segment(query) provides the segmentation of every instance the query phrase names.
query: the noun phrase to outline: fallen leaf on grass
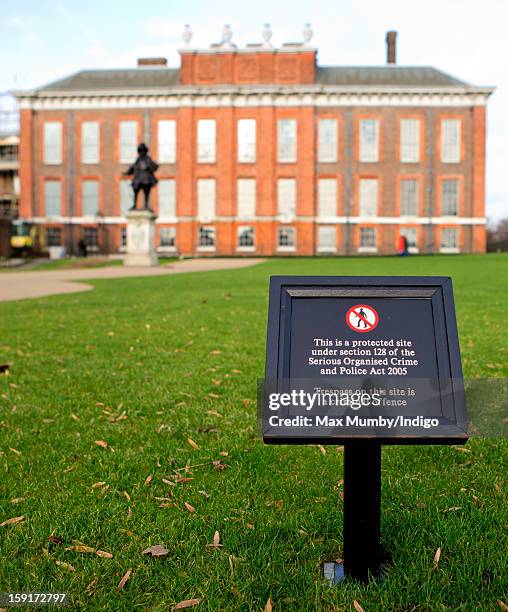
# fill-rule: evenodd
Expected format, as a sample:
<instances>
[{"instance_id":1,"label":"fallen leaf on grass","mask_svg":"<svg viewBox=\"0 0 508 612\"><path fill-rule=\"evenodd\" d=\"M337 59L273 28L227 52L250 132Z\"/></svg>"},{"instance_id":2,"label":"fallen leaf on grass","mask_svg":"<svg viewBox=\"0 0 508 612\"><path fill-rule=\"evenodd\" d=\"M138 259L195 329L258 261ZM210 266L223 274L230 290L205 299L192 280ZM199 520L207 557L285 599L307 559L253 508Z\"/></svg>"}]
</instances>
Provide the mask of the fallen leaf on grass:
<instances>
[{"instance_id":1,"label":"fallen leaf on grass","mask_svg":"<svg viewBox=\"0 0 508 612\"><path fill-rule=\"evenodd\" d=\"M457 507L451 507L443 510L443 513L452 512L454 512L458 511L462 509L462 507L461 507L455 506Z\"/></svg>"},{"instance_id":2,"label":"fallen leaf on grass","mask_svg":"<svg viewBox=\"0 0 508 612\"><path fill-rule=\"evenodd\" d=\"M23 503L26 499L21 497L19 498L14 498L10 500L10 503L15 504Z\"/></svg>"},{"instance_id":3,"label":"fallen leaf on grass","mask_svg":"<svg viewBox=\"0 0 508 612\"><path fill-rule=\"evenodd\" d=\"M95 553L95 549L91 547L84 545L74 545L72 546L66 547L65 551L70 551L84 553Z\"/></svg>"},{"instance_id":4,"label":"fallen leaf on grass","mask_svg":"<svg viewBox=\"0 0 508 612\"><path fill-rule=\"evenodd\" d=\"M363 609L359 602L356 600L354 600L353 603L353 605L356 611L359 612L363 612Z\"/></svg>"},{"instance_id":5,"label":"fallen leaf on grass","mask_svg":"<svg viewBox=\"0 0 508 612\"><path fill-rule=\"evenodd\" d=\"M184 502L185 507L190 513L194 513L196 511L194 507L190 504L186 502Z\"/></svg>"},{"instance_id":6,"label":"fallen leaf on grass","mask_svg":"<svg viewBox=\"0 0 508 612\"><path fill-rule=\"evenodd\" d=\"M210 353L210 355L220 355L221 353L221 351L219 350L212 350Z\"/></svg>"},{"instance_id":7,"label":"fallen leaf on grass","mask_svg":"<svg viewBox=\"0 0 508 612\"><path fill-rule=\"evenodd\" d=\"M243 405L247 407L248 406L249 406L251 402L250 399L243 399L242 402Z\"/></svg>"},{"instance_id":8,"label":"fallen leaf on grass","mask_svg":"<svg viewBox=\"0 0 508 612\"><path fill-rule=\"evenodd\" d=\"M223 415L218 412L214 410L207 410L207 414L213 416L220 417L218 418L223 418Z\"/></svg>"},{"instance_id":9,"label":"fallen leaf on grass","mask_svg":"<svg viewBox=\"0 0 508 612\"><path fill-rule=\"evenodd\" d=\"M14 517L6 520L1 523L0 522L0 527L20 523L24 521L25 517L23 514L22 516Z\"/></svg>"},{"instance_id":10,"label":"fallen leaf on grass","mask_svg":"<svg viewBox=\"0 0 508 612\"><path fill-rule=\"evenodd\" d=\"M144 483L145 487L146 486L150 485L151 482L153 477L151 476L153 475L148 475L145 480Z\"/></svg>"},{"instance_id":11,"label":"fallen leaf on grass","mask_svg":"<svg viewBox=\"0 0 508 612\"><path fill-rule=\"evenodd\" d=\"M72 415L70 415L72 419L76 422L77 422L81 420L80 417L73 413L70 414Z\"/></svg>"},{"instance_id":12,"label":"fallen leaf on grass","mask_svg":"<svg viewBox=\"0 0 508 612\"><path fill-rule=\"evenodd\" d=\"M207 499L210 498L210 494L209 494L205 491L204 490L201 490L197 492Z\"/></svg>"},{"instance_id":13,"label":"fallen leaf on grass","mask_svg":"<svg viewBox=\"0 0 508 612\"><path fill-rule=\"evenodd\" d=\"M176 486L176 483L168 479L164 478L162 478L162 482L168 485L175 486Z\"/></svg>"},{"instance_id":14,"label":"fallen leaf on grass","mask_svg":"<svg viewBox=\"0 0 508 612\"><path fill-rule=\"evenodd\" d=\"M173 608L173 610L178 610L187 608L199 605L200 601L200 599L190 599L188 600L184 600L176 604Z\"/></svg>"},{"instance_id":15,"label":"fallen leaf on grass","mask_svg":"<svg viewBox=\"0 0 508 612\"><path fill-rule=\"evenodd\" d=\"M210 393L212 392L208 393L208 396L213 399L217 399L221 397L221 396L215 393Z\"/></svg>"},{"instance_id":16,"label":"fallen leaf on grass","mask_svg":"<svg viewBox=\"0 0 508 612\"><path fill-rule=\"evenodd\" d=\"M122 492L125 497L128 501L131 501L131 496L127 493L129 492L124 491Z\"/></svg>"},{"instance_id":17,"label":"fallen leaf on grass","mask_svg":"<svg viewBox=\"0 0 508 612\"><path fill-rule=\"evenodd\" d=\"M326 455L326 450L322 445L318 445L318 448L320 452L324 455Z\"/></svg>"},{"instance_id":18,"label":"fallen leaf on grass","mask_svg":"<svg viewBox=\"0 0 508 612\"><path fill-rule=\"evenodd\" d=\"M132 572L132 568L129 568L124 575L118 584L117 589L115 590L119 591L123 588L130 577Z\"/></svg>"},{"instance_id":19,"label":"fallen leaf on grass","mask_svg":"<svg viewBox=\"0 0 508 612\"><path fill-rule=\"evenodd\" d=\"M228 467L227 465L222 463L220 460L217 460L212 462L213 467L217 470L224 470L228 469Z\"/></svg>"},{"instance_id":20,"label":"fallen leaf on grass","mask_svg":"<svg viewBox=\"0 0 508 612\"><path fill-rule=\"evenodd\" d=\"M184 484L182 483L187 483L194 480L194 478L192 477L183 477L178 479L174 482Z\"/></svg>"},{"instance_id":21,"label":"fallen leaf on grass","mask_svg":"<svg viewBox=\"0 0 508 612\"><path fill-rule=\"evenodd\" d=\"M198 449L199 447L195 441L190 437L187 440L188 444L194 449Z\"/></svg>"},{"instance_id":22,"label":"fallen leaf on grass","mask_svg":"<svg viewBox=\"0 0 508 612\"><path fill-rule=\"evenodd\" d=\"M98 446L105 449L109 446L107 442L103 440L96 440L95 443Z\"/></svg>"},{"instance_id":23,"label":"fallen leaf on grass","mask_svg":"<svg viewBox=\"0 0 508 612\"><path fill-rule=\"evenodd\" d=\"M55 563L59 566L71 572L75 572L76 571L75 569L71 564L57 560L55 560Z\"/></svg>"},{"instance_id":24,"label":"fallen leaf on grass","mask_svg":"<svg viewBox=\"0 0 508 612\"><path fill-rule=\"evenodd\" d=\"M110 553L106 551L98 550L96 550L95 553L98 556L104 558L113 558L113 555Z\"/></svg>"},{"instance_id":25,"label":"fallen leaf on grass","mask_svg":"<svg viewBox=\"0 0 508 612\"><path fill-rule=\"evenodd\" d=\"M22 454L21 451L20 451L15 448L9 447L9 450L19 456L23 455Z\"/></svg>"},{"instance_id":26,"label":"fallen leaf on grass","mask_svg":"<svg viewBox=\"0 0 508 612\"><path fill-rule=\"evenodd\" d=\"M270 597L268 599L264 607L264 612L272 612L273 608L273 603Z\"/></svg>"},{"instance_id":27,"label":"fallen leaf on grass","mask_svg":"<svg viewBox=\"0 0 508 612\"><path fill-rule=\"evenodd\" d=\"M91 488L94 489L103 487L106 483L105 481L99 481L101 482L97 482L93 484L92 484Z\"/></svg>"},{"instance_id":28,"label":"fallen leaf on grass","mask_svg":"<svg viewBox=\"0 0 508 612\"><path fill-rule=\"evenodd\" d=\"M441 549L439 546L434 556L432 568L432 570L436 570L438 566L441 554Z\"/></svg>"},{"instance_id":29,"label":"fallen leaf on grass","mask_svg":"<svg viewBox=\"0 0 508 612\"><path fill-rule=\"evenodd\" d=\"M150 554L154 557L165 556L169 554L169 550L164 547L160 545L154 545L142 551L142 554Z\"/></svg>"},{"instance_id":30,"label":"fallen leaf on grass","mask_svg":"<svg viewBox=\"0 0 508 612\"><path fill-rule=\"evenodd\" d=\"M51 534L48 538L48 541L53 544L57 545L61 545L62 543L62 539L59 537L55 536Z\"/></svg>"},{"instance_id":31,"label":"fallen leaf on grass","mask_svg":"<svg viewBox=\"0 0 508 612\"><path fill-rule=\"evenodd\" d=\"M220 534L218 530L216 530L214 534L213 541L213 543L211 544L207 544L208 547L217 548L221 547L224 545L220 544Z\"/></svg>"},{"instance_id":32,"label":"fallen leaf on grass","mask_svg":"<svg viewBox=\"0 0 508 612\"><path fill-rule=\"evenodd\" d=\"M455 446L453 447L456 451L460 452L465 453L470 453L471 451L470 449L460 446Z\"/></svg>"},{"instance_id":33,"label":"fallen leaf on grass","mask_svg":"<svg viewBox=\"0 0 508 612\"><path fill-rule=\"evenodd\" d=\"M506 612L508 612L508 606L501 600L497 600L497 604L501 607L500 608Z\"/></svg>"}]
</instances>

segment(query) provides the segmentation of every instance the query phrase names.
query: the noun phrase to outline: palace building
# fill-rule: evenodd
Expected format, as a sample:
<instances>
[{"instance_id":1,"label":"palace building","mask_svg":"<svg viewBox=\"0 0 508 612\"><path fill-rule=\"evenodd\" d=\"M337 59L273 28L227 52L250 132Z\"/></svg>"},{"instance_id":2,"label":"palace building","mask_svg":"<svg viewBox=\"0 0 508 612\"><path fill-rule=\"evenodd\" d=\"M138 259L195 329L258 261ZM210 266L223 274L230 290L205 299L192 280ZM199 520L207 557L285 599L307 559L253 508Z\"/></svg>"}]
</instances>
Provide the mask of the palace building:
<instances>
[{"instance_id":1,"label":"palace building","mask_svg":"<svg viewBox=\"0 0 508 612\"><path fill-rule=\"evenodd\" d=\"M319 66L316 49L309 44L313 33L306 25L302 42L272 47L270 27L265 26L261 43L239 48L233 43L231 29L225 25L222 42L207 49L191 48L191 31L186 27L179 68L168 68L165 58L144 58L132 69L84 70L35 90L14 92L20 104L20 219L43 226L48 246L62 245L72 254L82 238L92 250L116 254L126 247L125 212L132 204L131 179L122 175L135 158L137 145L145 141L158 164L158 186L151 193L151 204L157 214L156 237L159 252L183 255L293 255L394 253L399 235L406 236L411 251L423 253L485 252L485 171L486 103L493 89L471 85L429 66L399 66L395 59L396 32L387 33L387 64L379 66Z\"/></svg>"}]
</instances>

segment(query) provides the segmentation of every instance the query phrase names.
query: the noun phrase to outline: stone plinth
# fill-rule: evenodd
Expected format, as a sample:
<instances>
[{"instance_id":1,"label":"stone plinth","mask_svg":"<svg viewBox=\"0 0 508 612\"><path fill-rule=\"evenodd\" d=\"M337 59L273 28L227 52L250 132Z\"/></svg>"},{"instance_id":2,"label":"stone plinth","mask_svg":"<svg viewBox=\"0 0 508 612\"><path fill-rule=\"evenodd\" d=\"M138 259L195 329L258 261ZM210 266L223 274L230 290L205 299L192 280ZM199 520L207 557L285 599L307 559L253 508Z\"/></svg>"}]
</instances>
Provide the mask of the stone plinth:
<instances>
[{"instance_id":1,"label":"stone plinth","mask_svg":"<svg viewBox=\"0 0 508 612\"><path fill-rule=\"evenodd\" d=\"M155 233L154 228L156 216L151 210L138 209L140 210L131 210L126 213L127 223L127 240L126 255L124 259L124 265L129 266L154 266L158 265L158 260L155 248Z\"/></svg>"}]
</instances>

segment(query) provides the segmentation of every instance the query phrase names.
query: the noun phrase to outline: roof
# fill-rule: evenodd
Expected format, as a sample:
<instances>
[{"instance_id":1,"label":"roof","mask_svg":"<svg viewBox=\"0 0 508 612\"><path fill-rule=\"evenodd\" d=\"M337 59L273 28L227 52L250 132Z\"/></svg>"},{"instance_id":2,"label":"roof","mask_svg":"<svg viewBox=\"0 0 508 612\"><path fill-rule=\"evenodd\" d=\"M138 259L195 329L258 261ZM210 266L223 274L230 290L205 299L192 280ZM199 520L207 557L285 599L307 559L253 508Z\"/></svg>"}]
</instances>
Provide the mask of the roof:
<instances>
[{"instance_id":1,"label":"roof","mask_svg":"<svg viewBox=\"0 0 508 612\"><path fill-rule=\"evenodd\" d=\"M398 87L468 87L467 83L451 76L432 67L424 66L407 66L386 65L382 66L332 66L316 67L316 84L324 86L375 86ZM136 89L161 89L179 86L179 70L168 68L135 68L133 69L112 69L84 70L39 88L38 92L85 91Z\"/></svg>"}]
</instances>

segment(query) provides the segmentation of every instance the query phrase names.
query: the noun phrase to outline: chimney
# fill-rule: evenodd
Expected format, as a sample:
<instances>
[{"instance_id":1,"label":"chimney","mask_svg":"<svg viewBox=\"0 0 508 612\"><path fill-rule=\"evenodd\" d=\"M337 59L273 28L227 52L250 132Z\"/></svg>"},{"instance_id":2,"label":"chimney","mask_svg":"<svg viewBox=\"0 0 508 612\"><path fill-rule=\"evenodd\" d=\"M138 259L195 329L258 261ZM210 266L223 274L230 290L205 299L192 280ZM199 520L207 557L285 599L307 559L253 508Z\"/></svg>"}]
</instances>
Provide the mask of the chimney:
<instances>
[{"instance_id":1,"label":"chimney","mask_svg":"<svg viewBox=\"0 0 508 612\"><path fill-rule=\"evenodd\" d=\"M159 67L161 68L167 66L167 59L163 57L151 57L149 58L138 58L137 63L137 67Z\"/></svg>"},{"instance_id":2,"label":"chimney","mask_svg":"<svg viewBox=\"0 0 508 612\"><path fill-rule=\"evenodd\" d=\"M396 45L397 31L388 31L386 35L387 51L387 64L396 64Z\"/></svg>"}]
</instances>

